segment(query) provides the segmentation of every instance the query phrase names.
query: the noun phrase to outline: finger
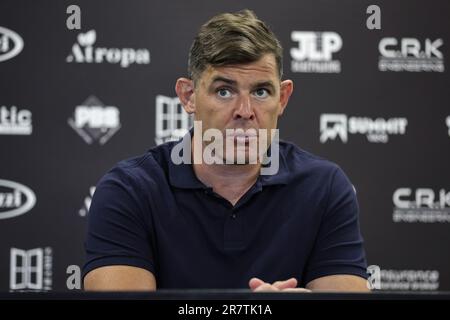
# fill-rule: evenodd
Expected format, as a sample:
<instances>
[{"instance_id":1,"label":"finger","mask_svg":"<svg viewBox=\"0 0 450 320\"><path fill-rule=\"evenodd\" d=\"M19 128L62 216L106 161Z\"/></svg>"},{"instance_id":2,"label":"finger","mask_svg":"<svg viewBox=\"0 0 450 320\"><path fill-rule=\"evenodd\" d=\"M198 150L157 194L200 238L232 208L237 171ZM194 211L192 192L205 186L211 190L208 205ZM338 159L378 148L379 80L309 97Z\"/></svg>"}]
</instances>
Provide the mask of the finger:
<instances>
[{"instance_id":1,"label":"finger","mask_svg":"<svg viewBox=\"0 0 450 320\"><path fill-rule=\"evenodd\" d=\"M264 284L266 283L262 280L258 278L254 277L255 278L250 279L249 284L250 289L254 290L255 289Z\"/></svg>"},{"instance_id":2,"label":"finger","mask_svg":"<svg viewBox=\"0 0 450 320\"><path fill-rule=\"evenodd\" d=\"M268 292L279 291L281 290L268 283L265 283L261 285L252 291L256 292Z\"/></svg>"},{"instance_id":3,"label":"finger","mask_svg":"<svg viewBox=\"0 0 450 320\"><path fill-rule=\"evenodd\" d=\"M298 282L296 278L290 278L290 279L283 281L275 281L277 282L273 283L273 286L277 287L279 289L293 288L297 287Z\"/></svg>"},{"instance_id":4,"label":"finger","mask_svg":"<svg viewBox=\"0 0 450 320\"><path fill-rule=\"evenodd\" d=\"M312 292L311 290L303 288L287 288L280 291L285 292L309 292L307 293Z\"/></svg>"}]
</instances>

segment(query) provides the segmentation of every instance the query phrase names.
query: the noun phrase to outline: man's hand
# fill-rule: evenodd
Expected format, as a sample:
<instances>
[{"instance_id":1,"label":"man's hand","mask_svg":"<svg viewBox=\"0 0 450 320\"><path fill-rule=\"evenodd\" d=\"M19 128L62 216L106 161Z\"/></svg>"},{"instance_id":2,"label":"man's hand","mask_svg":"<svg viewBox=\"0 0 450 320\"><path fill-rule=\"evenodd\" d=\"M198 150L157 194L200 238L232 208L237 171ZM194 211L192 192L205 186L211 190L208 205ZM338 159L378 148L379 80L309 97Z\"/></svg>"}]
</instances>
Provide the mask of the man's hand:
<instances>
[{"instance_id":1,"label":"man's hand","mask_svg":"<svg viewBox=\"0 0 450 320\"><path fill-rule=\"evenodd\" d=\"M252 278L249 282L249 287L253 292L268 291L295 292L310 292L314 291L329 292L370 292L367 286L367 280L359 276L342 274L343 275L331 275L317 278L309 282L306 286L307 289L303 288L297 288L298 281L294 278L282 281L277 281L272 284L263 281L257 278Z\"/></svg>"},{"instance_id":2,"label":"man's hand","mask_svg":"<svg viewBox=\"0 0 450 320\"><path fill-rule=\"evenodd\" d=\"M298 282L296 278L291 278L287 280L281 281L277 281L272 284L264 282L264 281L258 278L252 278L249 282L250 289L254 292L272 291L291 292L310 292L312 291L304 288L297 288Z\"/></svg>"}]
</instances>

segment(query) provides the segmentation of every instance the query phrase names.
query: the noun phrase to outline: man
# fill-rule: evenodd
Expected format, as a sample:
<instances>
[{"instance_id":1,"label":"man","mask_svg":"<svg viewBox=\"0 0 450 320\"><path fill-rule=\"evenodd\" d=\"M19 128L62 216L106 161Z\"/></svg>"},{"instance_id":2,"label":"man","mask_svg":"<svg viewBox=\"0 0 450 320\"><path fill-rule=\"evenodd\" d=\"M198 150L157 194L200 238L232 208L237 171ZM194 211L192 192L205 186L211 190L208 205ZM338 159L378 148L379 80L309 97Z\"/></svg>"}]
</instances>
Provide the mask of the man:
<instances>
[{"instance_id":1,"label":"man","mask_svg":"<svg viewBox=\"0 0 450 320\"><path fill-rule=\"evenodd\" d=\"M83 272L85 290L154 290L158 288L249 288L255 291L294 291L315 290L366 291L366 264L362 238L359 229L357 200L353 187L341 169L336 165L302 150L291 143L274 141L271 132L277 128L277 120L283 113L293 89L292 80L282 80L282 49L273 32L248 9L234 14L219 14L202 26L191 47L189 59L189 78L177 79L176 91L185 110L202 124L181 141L165 143L138 157L121 162L103 177L98 185L91 204L86 244L87 260ZM255 139L272 141L270 148L261 150L279 157L277 172L262 175L263 158L250 162L250 155L255 151L250 142ZM209 130L218 130L230 144L214 151L215 162L195 161L212 142L202 138ZM183 155L194 162L175 163L173 150L183 145Z\"/></svg>"}]
</instances>

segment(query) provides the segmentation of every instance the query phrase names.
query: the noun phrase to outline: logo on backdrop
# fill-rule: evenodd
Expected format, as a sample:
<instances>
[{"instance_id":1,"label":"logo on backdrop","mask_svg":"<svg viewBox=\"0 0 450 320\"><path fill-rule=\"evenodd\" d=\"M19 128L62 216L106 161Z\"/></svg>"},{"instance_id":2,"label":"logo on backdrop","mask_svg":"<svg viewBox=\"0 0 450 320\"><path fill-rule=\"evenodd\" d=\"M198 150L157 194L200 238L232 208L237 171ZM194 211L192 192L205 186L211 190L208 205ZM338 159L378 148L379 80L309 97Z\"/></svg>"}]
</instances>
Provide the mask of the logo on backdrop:
<instances>
[{"instance_id":1,"label":"logo on backdrop","mask_svg":"<svg viewBox=\"0 0 450 320\"><path fill-rule=\"evenodd\" d=\"M391 118L387 119L379 118L373 119L366 117L350 117L344 114L321 114L320 119L320 142L324 143L330 140L336 140L338 137L344 143L348 143L348 136L351 134L364 134L367 138L368 142L375 143L388 143L390 135L404 135L406 132L406 127L408 123L407 118Z\"/></svg>"},{"instance_id":2,"label":"logo on backdrop","mask_svg":"<svg viewBox=\"0 0 450 320\"><path fill-rule=\"evenodd\" d=\"M91 30L87 32L78 34L77 41L72 47L72 51L66 58L66 62L71 63L104 63L117 64L124 68L128 67L133 64L150 64L150 53L148 49L116 48L94 47L94 45L97 39L97 35L95 30Z\"/></svg>"},{"instance_id":3,"label":"logo on backdrop","mask_svg":"<svg viewBox=\"0 0 450 320\"><path fill-rule=\"evenodd\" d=\"M155 131L155 141L157 145L161 144L165 142L178 140L185 135L193 124L193 119L183 108L178 97L169 97L161 95L157 95L156 100Z\"/></svg>"},{"instance_id":4,"label":"logo on backdrop","mask_svg":"<svg viewBox=\"0 0 450 320\"><path fill-rule=\"evenodd\" d=\"M11 218L24 214L31 210L34 206L36 202L36 197L33 191L28 187L16 182L5 180L0 180L0 219L4 219Z\"/></svg>"},{"instance_id":5,"label":"logo on backdrop","mask_svg":"<svg viewBox=\"0 0 450 320\"><path fill-rule=\"evenodd\" d=\"M341 73L341 63L339 60L333 59L333 55L341 49L343 42L341 36L335 32L294 31L291 31L291 41L298 42L298 46L290 49L291 61L291 72L314 73Z\"/></svg>"},{"instance_id":6,"label":"logo on backdrop","mask_svg":"<svg viewBox=\"0 0 450 320\"><path fill-rule=\"evenodd\" d=\"M94 193L96 188L95 186L91 186L89 190L89 195L86 196L84 200L83 204L80 210L79 209L79 214L81 217L85 217L88 214Z\"/></svg>"},{"instance_id":7,"label":"logo on backdrop","mask_svg":"<svg viewBox=\"0 0 450 320\"><path fill-rule=\"evenodd\" d=\"M107 106L96 97L91 95L89 98L80 105L76 107L73 117L68 119L68 123L80 136L87 144L92 144L93 142L97 142L101 145L105 144L121 127L119 115L120 113L118 108L114 106Z\"/></svg>"},{"instance_id":8,"label":"logo on backdrop","mask_svg":"<svg viewBox=\"0 0 450 320\"><path fill-rule=\"evenodd\" d=\"M448 128L448 134L450 138L450 117L449 115L446 119L446 123Z\"/></svg>"},{"instance_id":9,"label":"logo on backdrop","mask_svg":"<svg viewBox=\"0 0 450 320\"><path fill-rule=\"evenodd\" d=\"M367 282L369 289L394 290L411 290L415 291L419 290L424 291L431 291L438 290L439 286L439 271L435 270L400 270L382 269L377 265L371 265L366 269L369 276Z\"/></svg>"},{"instance_id":10,"label":"logo on backdrop","mask_svg":"<svg viewBox=\"0 0 450 320\"><path fill-rule=\"evenodd\" d=\"M372 290L379 289L381 289L381 274L380 267L376 265L371 265L367 267L367 272L369 276L367 280L367 287Z\"/></svg>"},{"instance_id":11,"label":"logo on backdrop","mask_svg":"<svg viewBox=\"0 0 450 320\"><path fill-rule=\"evenodd\" d=\"M6 106L0 106L0 135L32 135L32 113L28 110L24 109L18 110L16 106L11 106L11 108L7 108Z\"/></svg>"},{"instance_id":12,"label":"logo on backdrop","mask_svg":"<svg viewBox=\"0 0 450 320\"><path fill-rule=\"evenodd\" d=\"M404 222L409 223L413 223L417 222L422 223L443 223L450 222L450 192L446 192L445 188L438 191L428 188L419 188L415 189L409 188L400 188L394 191L393 196L394 209L393 214L393 221L396 223Z\"/></svg>"},{"instance_id":13,"label":"logo on backdrop","mask_svg":"<svg viewBox=\"0 0 450 320\"><path fill-rule=\"evenodd\" d=\"M439 48L443 45L443 41L441 38L434 40L428 38L424 41L414 38L402 38L398 39L393 37L387 37L380 40L378 47L380 55L378 65L379 71L387 71L400 72L404 71L409 72L444 72L444 58L442 53Z\"/></svg>"},{"instance_id":14,"label":"logo on backdrop","mask_svg":"<svg viewBox=\"0 0 450 320\"><path fill-rule=\"evenodd\" d=\"M24 44L23 39L15 32L9 29L0 26L0 62L5 61L11 59L16 56L22 51Z\"/></svg>"},{"instance_id":15,"label":"logo on backdrop","mask_svg":"<svg viewBox=\"0 0 450 320\"><path fill-rule=\"evenodd\" d=\"M52 256L52 248L48 247L43 248L38 248L27 250L23 250L15 248L11 248L10 253L10 290L39 291L47 291L52 289L52 267L53 263Z\"/></svg>"}]
</instances>

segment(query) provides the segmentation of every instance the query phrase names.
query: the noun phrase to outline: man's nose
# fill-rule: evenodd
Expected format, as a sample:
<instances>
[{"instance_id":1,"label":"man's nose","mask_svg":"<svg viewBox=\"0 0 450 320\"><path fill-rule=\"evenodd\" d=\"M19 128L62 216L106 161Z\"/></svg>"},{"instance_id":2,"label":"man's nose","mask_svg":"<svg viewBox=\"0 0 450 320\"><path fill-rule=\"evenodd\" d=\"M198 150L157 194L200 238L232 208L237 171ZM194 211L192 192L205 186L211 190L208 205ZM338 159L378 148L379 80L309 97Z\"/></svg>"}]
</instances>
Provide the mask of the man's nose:
<instances>
[{"instance_id":1,"label":"man's nose","mask_svg":"<svg viewBox=\"0 0 450 320\"><path fill-rule=\"evenodd\" d=\"M245 95L241 97L237 100L237 105L234 112L234 118L237 119L253 120L255 116L252 104L249 95Z\"/></svg>"}]
</instances>

